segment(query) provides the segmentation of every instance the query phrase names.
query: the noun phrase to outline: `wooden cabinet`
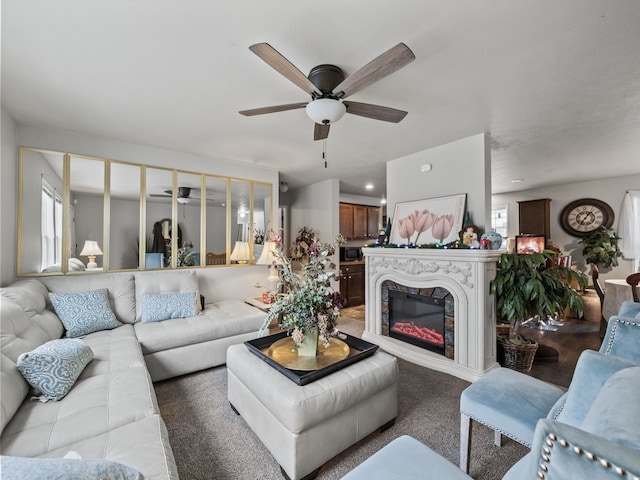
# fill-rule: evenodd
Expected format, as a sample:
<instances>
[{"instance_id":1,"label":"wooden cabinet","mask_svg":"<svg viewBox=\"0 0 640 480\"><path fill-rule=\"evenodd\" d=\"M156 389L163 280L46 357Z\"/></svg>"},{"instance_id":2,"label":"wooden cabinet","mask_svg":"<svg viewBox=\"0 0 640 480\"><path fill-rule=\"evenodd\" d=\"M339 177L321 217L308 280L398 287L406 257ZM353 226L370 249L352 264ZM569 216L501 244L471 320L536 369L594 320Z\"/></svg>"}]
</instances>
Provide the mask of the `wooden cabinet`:
<instances>
[{"instance_id":1,"label":"wooden cabinet","mask_svg":"<svg viewBox=\"0 0 640 480\"><path fill-rule=\"evenodd\" d=\"M524 234L544 234L549 241L550 236L550 203L551 199L546 198L542 199L518 202L519 206L519 233Z\"/></svg>"},{"instance_id":2,"label":"wooden cabinet","mask_svg":"<svg viewBox=\"0 0 640 480\"><path fill-rule=\"evenodd\" d=\"M347 301L347 308L364 304L365 284L365 268L364 264L359 264L341 263L341 268L342 274L340 282L340 291Z\"/></svg>"},{"instance_id":3,"label":"wooden cabinet","mask_svg":"<svg viewBox=\"0 0 640 480\"><path fill-rule=\"evenodd\" d=\"M340 203L339 208L339 218L340 232L345 238L349 239L354 238L353 211L354 205L344 203Z\"/></svg>"},{"instance_id":4,"label":"wooden cabinet","mask_svg":"<svg viewBox=\"0 0 640 480\"><path fill-rule=\"evenodd\" d=\"M346 239L364 239L377 238L378 234L380 218L380 207L376 207L361 205L344 203L340 203L340 232Z\"/></svg>"}]
</instances>

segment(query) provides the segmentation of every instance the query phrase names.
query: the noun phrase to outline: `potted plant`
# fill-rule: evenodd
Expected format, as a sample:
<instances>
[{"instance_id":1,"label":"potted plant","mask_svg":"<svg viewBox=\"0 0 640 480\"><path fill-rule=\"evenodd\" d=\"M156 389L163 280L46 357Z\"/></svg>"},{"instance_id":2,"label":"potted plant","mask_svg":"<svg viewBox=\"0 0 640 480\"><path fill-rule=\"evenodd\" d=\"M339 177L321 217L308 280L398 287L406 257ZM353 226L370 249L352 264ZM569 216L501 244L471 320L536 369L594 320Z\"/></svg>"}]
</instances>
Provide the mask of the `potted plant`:
<instances>
[{"instance_id":1,"label":"potted plant","mask_svg":"<svg viewBox=\"0 0 640 480\"><path fill-rule=\"evenodd\" d=\"M619 237L613 229L602 226L579 241L584 245L583 252L587 264L594 264L600 267L607 268L613 266L618 266L618 257L623 256L618 246Z\"/></svg>"},{"instance_id":2,"label":"potted plant","mask_svg":"<svg viewBox=\"0 0 640 480\"><path fill-rule=\"evenodd\" d=\"M583 306L582 297L571 285L575 280L581 289L587 285L587 277L581 273L566 267L554 264L555 252L546 250L540 253L522 254L502 254L497 265L495 278L490 285L490 292L496 296L496 310L501 319L509 323L509 336L499 335L498 339L505 350L505 362L508 367L529 372L538 343L520 336L519 329L523 322L533 317L544 319L564 311L567 307L581 314ZM523 352L523 358L517 358L518 352Z\"/></svg>"},{"instance_id":3,"label":"potted plant","mask_svg":"<svg viewBox=\"0 0 640 480\"><path fill-rule=\"evenodd\" d=\"M293 271L291 261L279 246L276 253L282 267L281 282L284 293L276 297L263 324L262 330L265 330L272 321L278 319L280 328L289 331L299 355L316 356L318 341L322 341L326 348L330 344L330 336L335 329L339 311L344 305L344 299L340 293L332 289L331 280L337 278L340 272L330 258L336 251L336 245L329 243L321 243L316 235L307 248L308 263L304 264L300 273ZM342 243L340 235L336 240L336 244Z\"/></svg>"}]
</instances>

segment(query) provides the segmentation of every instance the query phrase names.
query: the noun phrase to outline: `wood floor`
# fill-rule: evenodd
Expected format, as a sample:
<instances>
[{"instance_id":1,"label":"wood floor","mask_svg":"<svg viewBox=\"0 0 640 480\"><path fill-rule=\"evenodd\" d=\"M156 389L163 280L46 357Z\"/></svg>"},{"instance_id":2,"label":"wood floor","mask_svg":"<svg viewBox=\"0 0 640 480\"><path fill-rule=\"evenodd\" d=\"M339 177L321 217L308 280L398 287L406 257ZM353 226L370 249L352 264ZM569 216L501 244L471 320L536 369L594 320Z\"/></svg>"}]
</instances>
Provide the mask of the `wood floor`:
<instances>
[{"instance_id":1,"label":"wood floor","mask_svg":"<svg viewBox=\"0 0 640 480\"><path fill-rule=\"evenodd\" d=\"M521 333L526 337L538 342L541 346L534 362L532 369L529 373L533 377L565 387L569 385L579 356L585 349L598 350L601 343L599 336L599 323L590 322L574 318L567 318L564 325L554 332L550 331L544 331L528 328L522 328ZM362 321L362 329L364 330L365 311L364 306L346 308L341 311L341 316L349 319Z\"/></svg>"}]
</instances>

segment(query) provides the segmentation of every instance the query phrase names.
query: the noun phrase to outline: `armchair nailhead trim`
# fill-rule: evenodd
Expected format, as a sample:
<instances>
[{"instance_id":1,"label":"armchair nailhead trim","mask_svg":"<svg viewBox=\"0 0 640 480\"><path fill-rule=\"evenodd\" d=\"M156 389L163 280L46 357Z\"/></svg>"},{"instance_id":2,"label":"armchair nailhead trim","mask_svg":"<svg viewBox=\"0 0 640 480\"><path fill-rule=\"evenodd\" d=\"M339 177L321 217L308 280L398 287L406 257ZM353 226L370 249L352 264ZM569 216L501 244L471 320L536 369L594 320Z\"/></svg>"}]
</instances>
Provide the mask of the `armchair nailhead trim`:
<instances>
[{"instance_id":1,"label":"armchair nailhead trim","mask_svg":"<svg viewBox=\"0 0 640 480\"><path fill-rule=\"evenodd\" d=\"M611 330L611 334L607 343L607 346L603 354L610 354L614 342L618 324L623 323L621 324L628 325L637 326L638 324L630 321L617 318L613 321L615 322Z\"/></svg>"},{"instance_id":2,"label":"armchair nailhead trim","mask_svg":"<svg viewBox=\"0 0 640 480\"><path fill-rule=\"evenodd\" d=\"M624 469L613 464L606 459L597 457L594 453L586 451L581 447L576 445L572 446L570 444L567 440L558 438L556 434L552 433L548 433L545 443L548 447L553 447L556 442L565 448L571 447L571 449L577 456L584 456L589 460L598 462L604 469L613 469L614 473L623 478L628 478L631 480L640 480L640 477L634 475L632 476L627 473ZM541 457L544 463L539 463L539 469L537 473L537 477L542 480L545 480L545 473L548 472L548 468L546 464L551 462L552 449L544 447Z\"/></svg>"}]
</instances>

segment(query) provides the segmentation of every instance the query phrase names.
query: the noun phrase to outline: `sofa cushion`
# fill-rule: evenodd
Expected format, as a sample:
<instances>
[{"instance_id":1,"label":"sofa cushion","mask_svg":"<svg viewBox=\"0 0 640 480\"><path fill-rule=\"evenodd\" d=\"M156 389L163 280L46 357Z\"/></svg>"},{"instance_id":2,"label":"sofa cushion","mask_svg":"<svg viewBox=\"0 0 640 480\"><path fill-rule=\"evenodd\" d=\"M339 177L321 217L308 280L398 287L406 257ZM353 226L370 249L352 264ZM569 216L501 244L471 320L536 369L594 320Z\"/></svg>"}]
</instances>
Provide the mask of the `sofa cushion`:
<instances>
[{"instance_id":1,"label":"sofa cushion","mask_svg":"<svg viewBox=\"0 0 640 480\"><path fill-rule=\"evenodd\" d=\"M135 332L144 354L152 353L238 335L258 331L263 323L266 313L239 300L227 300L208 305L199 315L193 317L178 319L174 319L170 322L136 323Z\"/></svg>"},{"instance_id":2,"label":"sofa cushion","mask_svg":"<svg viewBox=\"0 0 640 480\"><path fill-rule=\"evenodd\" d=\"M187 292L185 293L176 293L154 294L146 293L142 295L142 322L155 322L170 319L191 317L196 315L196 292Z\"/></svg>"},{"instance_id":3,"label":"sofa cushion","mask_svg":"<svg viewBox=\"0 0 640 480\"><path fill-rule=\"evenodd\" d=\"M105 288L108 290L108 294L111 306L118 320L124 323L134 323L135 319L135 301L134 278L133 273L125 272L118 273L108 273L72 275L43 277L39 279L46 287L49 292L60 293L74 293Z\"/></svg>"},{"instance_id":4,"label":"sofa cushion","mask_svg":"<svg viewBox=\"0 0 640 480\"><path fill-rule=\"evenodd\" d=\"M3 479L8 480L72 479L77 480L107 479L114 480L143 480L143 476L133 469L122 464L106 460L81 460L64 458L54 459L39 459L24 457L1 456Z\"/></svg>"},{"instance_id":5,"label":"sofa cushion","mask_svg":"<svg viewBox=\"0 0 640 480\"><path fill-rule=\"evenodd\" d=\"M17 368L31 386L41 394L41 399L58 401L66 396L83 370L93 357L93 351L80 339L60 339L47 342L31 352L23 353L18 359Z\"/></svg>"},{"instance_id":6,"label":"sofa cushion","mask_svg":"<svg viewBox=\"0 0 640 480\"><path fill-rule=\"evenodd\" d=\"M640 449L640 367L630 367L622 370L612 375L606 382L598 394L587 414L582 425L583 430L636 449Z\"/></svg>"},{"instance_id":7,"label":"sofa cushion","mask_svg":"<svg viewBox=\"0 0 640 480\"><path fill-rule=\"evenodd\" d=\"M95 290L76 293L50 293L49 296L56 312L67 331L66 336L70 338L74 338L98 331L116 328L122 325L117 319L110 306L106 289Z\"/></svg>"},{"instance_id":8,"label":"sofa cushion","mask_svg":"<svg viewBox=\"0 0 640 480\"><path fill-rule=\"evenodd\" d=\"M194 293L196 298L198 298L198 280L195 271L191 270L176 270L165 272L158 271L150 272L140 272L135 274L136 321L137 322L142 321L143 305L143 295L148 294L183 293Z\"/></svg>"}]
</instances>

